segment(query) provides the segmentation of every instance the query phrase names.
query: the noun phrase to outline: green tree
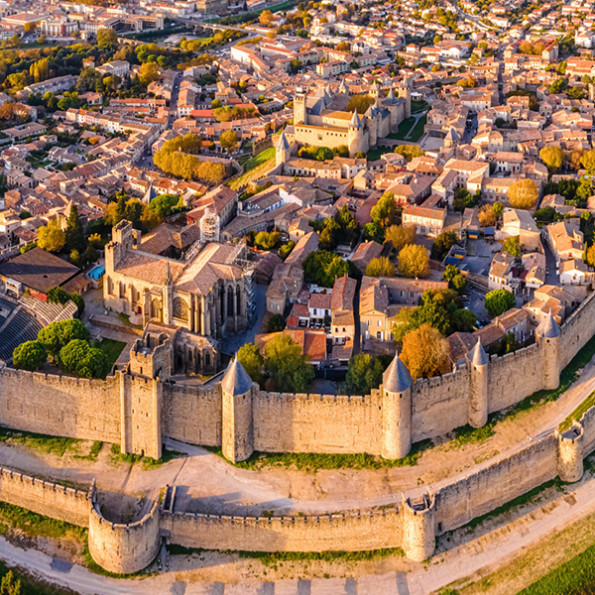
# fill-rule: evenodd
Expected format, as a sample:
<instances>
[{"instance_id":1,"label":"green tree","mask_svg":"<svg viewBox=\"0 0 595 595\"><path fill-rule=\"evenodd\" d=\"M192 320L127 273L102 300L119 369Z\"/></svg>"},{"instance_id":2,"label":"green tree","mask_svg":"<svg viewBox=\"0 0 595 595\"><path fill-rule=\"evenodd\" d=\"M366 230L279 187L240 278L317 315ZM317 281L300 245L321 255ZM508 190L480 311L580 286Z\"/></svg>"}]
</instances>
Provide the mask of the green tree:
<instances>
[{"instance_id":1,"label":"green tree","mask_svg":"<svg viewBox=\"0 0 595 595\"><path fill-rule=\"evenodd\" d=\"M56 287L49 290L47 294L47 301L51 303L65 304L70 298L69 294L61 287Z\"/></svg>"},{"instance_id":2,"label":"green tree","mask_svg":"<svg viewBox=\"0 0 595 595\"><path fill-rule=\"evenodd\" d=\"M270 232L260 231L255 237L254 241L257 246L263 250L270 250L274 248L281 240L279 232L275 231Z\"/></svg>"},{"instance_id":3,"label":"green tree","mask_svg":"<svg viewBox=\"0 0 595 595\"><path fill-rule=\"evenodd\" d=\"M76 204L72 203L67 221L67 225L65 233L66 245L69 250L77 250L80 252L85 249L85 241L83 227L81 220L80 220L78 208Z\"/></svg>"},{"instance_id":4,"label":"green tree","mask_svg":"<svg viewBox=\"0 0 595 595\"><path fill-rule=\"evenodd\" d=\"M90 337L90 333L83 323L77 319L68 320L53 322L39 331L37 339L45 348L48 353L55 355L60 349L71 341L77 339L89 341Z\"/></svg>"},{"instance_id":5,"label":"green tree","mask_svg":"<svg viewBox=\"0 0 595 595\"><path fill-rule=\"evenodd\" d=\"M266 343L264 351L264 368L271 380L274 390L282 392L304 392L309 384L314 378L315 374L307 356L302 354L301 347L294 342L288 335L280 334L275 336Z\"/></svg>"},{"instance_id":6,"label":"green tree","mask_svg":"<svg viewBox=\"0 0 595 595\"><path fill-rule=\"evenodd\" d=\"M43 344L35 340L33 341L27 341L17 346L13 352L13 364L15 368L33 371L41 367L47 359L47 353Z\"/></svg>"},{"instance_id":7,"label":"green tree","mask_svg":"<svg viewBox=\"0 0 595 595\"><path fill-rule=\"evenodd\" d=\"M152 199L149 204L149 208L158 214L162 219L171 213L173 208L178 204L178 198L176 195L164 194L160 194Z\"/></svg>"},{"instance_id":8,"label":"green tree","mask_svg":"<svg viewBox=\"0 0 595 595\"><path fill-rule=\"evenodd\" d=\"M382 376L387 367L390 362L390 357L384 356L373 357L369 354L365 353L358 353L350 358L348 365L348 370L346 376L346 385L348 394L369 395L372 389L377 389L382 382Z\"/></svg>"},{"instance_id":9,"label":"green tree","mask_svg":"<svg viewBox=\"0 0 595 595\"><path fill-rule=\"evenodd\" d=\"M385 192L378 201L376 205L371 210L371 214L372 222L377 223L384 228L386 228L397 223L398 212L395 200L394 194L389 192Z\"/></svg>"},{"instance_id":10,"label":"green tree","mask_svg":"<svg viewBox=\"0 0 595 595\"><path fill-rule=\"evenodd\" d=\"M238 360L244 368L253 381L261 384L263 379L262 372L264 363L264 359L259 350L253 343L246 343L238 350L237 355Z\"/></svg>"},{"instance_id":11,"label":"green tree","mask_svg":"<svg viewBox=\"0 0 595 595\"><path fill-rule=\"evenodd\" d=\"M285 317L281 314L275 314L267 321L267 332L270 333L279 332L284 330L286 326L286 322Z\"/></svg>"},{"instance_id":12,"label":"green tree","mask_svg":"<svg viewBox=\"0 0 595 595\"><path fill-rule=\"evenodd\" d=\"M447 265L441 279L449 282L449 287L459 292L462 292L466 286L466 280L459 270L457 266L453 265Z\"/></svg>"},{"instance_id":13,"label":"green tree","mask_svg":"<svg viewBox=\"0 0 595 595\"><path fill-rule=\"evenodd\" d=\"M66 237L65 233L61 228L59 221L55 219L51 219L46 226L43 226L38 229L38 238L37 245L44 250L51 252L59 252L64 248L66 241Z\"/></svg>"},{"instance_id":14,"label":"green tree","mask_svg":"<svg viewBox=\"0 0 595 595\"><path fill-rule=\"evenodd\" d=\"M370 261L366 268L366 275L373 277L393 277L395 274L395 267L391 260L387 257L380 256L382 257L375 258Z\"/></svg>"},{"instance_id":15,"label":"green tree","mask_svg":"<svg viewBox=\"0 0 595 595\"><path fill-rule=\"evenodd\" d=\"M311 283L315 283L325 287L332 287L336 278L341 277L349 273L349 263L345 261L339 256L327 251L318 250L309 254L304 261L302 265L305 275L306 280Z\"/></svg>"},{"instance_id":16,"label":"green tree","mask_svg":"<svg viewBox=\"0 0 595 595\"><path fill-rule=\"evenodd\" d=\"M452 231L447 232L443 232L436 237L432 246L431 255L433 259L442 261L448 253L452 246L456 244L457 239L456 232Z\"/></svg>"},{"instance_id":17,"label":"green tree","mask_svg":"<svg viewBox=\"0 0 595 595\"><path fill-rule=\"evenodd\" d=\"M293 240L289 240L289 241L280 246L278 250L278 256L283 260L285 260L289 255L295 246L295 242Z\"/></svg>"},{"instance_id":18,"label":"green tree","mask_svg":"<svg viewBox=\"0 0 595 595\"><path fill-rule=\"evenodd\" d=\"M487 293L485 297L485 308L492 317L500 315L515 306L515 299L513 294L509 291L505 289L496 289L498 290L493 290Z\"/></svg>"},{"instance_id":19,"label":"green tree","mask_svg":"<svg viewBox=\"0 0 595 595\"><path fill-rule=\"evenodd\" d=\"M502 251L505 252L514 257L521 257L521 250L519 236L512 236L507 238L504 242L502 247Z\"/></svg>"},{"instance_id":20,"label":"green tree","mask_svg":"<svg viewBox=\"0 0 595 595\"><path fill-rule=\"evenodd\" d=\"M426 248L422 246L413 244L408 244L399 252L398 259L398 268L401 275L411 278L423 278L428 276L429 272L429 258Z\"/></svg>"},{"instance_id":21,"label":"green tree","mask_svg":"<svg viewBox=\"0 0 595 595\"><path fill-rule=\"evenodd\" d=\"M109 363L106 355L101 349L93 347L86 340L78 339L74 339L59 350L58 360L60 367L67 372L73 373L79 376L89 378L104 378L109 371Z\"/></svg>"}]
</instances>

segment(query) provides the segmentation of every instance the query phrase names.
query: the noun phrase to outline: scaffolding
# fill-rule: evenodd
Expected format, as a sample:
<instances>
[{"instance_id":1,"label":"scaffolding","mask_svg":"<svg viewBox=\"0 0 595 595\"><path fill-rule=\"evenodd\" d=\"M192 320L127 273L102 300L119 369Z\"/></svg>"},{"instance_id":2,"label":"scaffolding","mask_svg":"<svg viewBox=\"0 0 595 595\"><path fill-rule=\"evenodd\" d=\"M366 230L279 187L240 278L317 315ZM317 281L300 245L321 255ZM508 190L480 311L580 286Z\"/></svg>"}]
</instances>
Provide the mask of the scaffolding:
<instances>
[{"instance_id":1,"label":"scaffolding","mask_svg":"<svg viewBox=\"0 0 595 595\"><path fill-rule=\"evenodd\" d=\"M255 288L255 263L250 257L250 252L247 247L246 241L242 237L235 245L225 263L229 265L234 265L242 269L244 274L248 315L247 317L250 324L254 323L256 311Z\"/></svg>"}]
</instances>

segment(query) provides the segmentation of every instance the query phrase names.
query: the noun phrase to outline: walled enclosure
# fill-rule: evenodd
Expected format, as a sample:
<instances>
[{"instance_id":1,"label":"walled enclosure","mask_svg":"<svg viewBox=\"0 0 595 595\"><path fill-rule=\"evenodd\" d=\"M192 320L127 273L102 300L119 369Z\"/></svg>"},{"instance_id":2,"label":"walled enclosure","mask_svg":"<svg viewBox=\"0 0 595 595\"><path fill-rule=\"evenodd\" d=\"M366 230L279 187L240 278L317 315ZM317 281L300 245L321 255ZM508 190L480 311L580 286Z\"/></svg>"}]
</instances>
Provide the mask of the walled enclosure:
<instances>
[{"instance_id":1,"label":"walled enclosure","mask_svg":"<svg viewBox=\"0 0 595 595\"><path fill-rule=\"evenodd\" d=\"M123 452L161 458L163 438L170 438L196 445L217 446L234 462L248 458L254 452L370 453L393 459L404 457L416 441L440 436L468 423L474 427L485 425L489 413L511 406L539 389L552 389L558 387L560 372L595 333L595 294L591 294L560 329L551 316L536 331L536 344L502 357L488 358L479 344L470 353L466 364L452 373L440 377L412 382L406 369L391 375L388 369L380 388L363 397L304 394L269 393L262 391L247 378L238 384L238 375L245 374L241 365L229 370L222 382L208 387L199 387L171 382L172 347L167 337L149 335L136 343L131 352L128 367L103 381L78 379L65 376L27 372L5 368L0 371L0 424L15 429L54 435L119 443Z\"/></svg>"}]
</instances>

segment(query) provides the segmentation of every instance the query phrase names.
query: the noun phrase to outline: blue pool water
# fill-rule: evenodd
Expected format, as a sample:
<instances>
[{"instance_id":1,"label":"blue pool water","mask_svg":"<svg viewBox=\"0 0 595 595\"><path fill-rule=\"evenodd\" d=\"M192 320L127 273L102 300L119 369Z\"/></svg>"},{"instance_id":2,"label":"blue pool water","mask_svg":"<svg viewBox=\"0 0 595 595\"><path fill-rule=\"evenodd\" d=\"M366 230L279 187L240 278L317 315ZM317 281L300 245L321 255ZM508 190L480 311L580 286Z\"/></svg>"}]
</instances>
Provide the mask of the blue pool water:
<instances>
[{"instance_id":1,"label":"blue pool water","mask_svg":"<svg viewBox=\"0 0 595 595\"><path fill-rule=\"evenodd\" d=\"M92 269L88 272L89 277L95 280L99 280L105 273L105 266L103 265L98 265Z\"/></svg>"}]
</instances>

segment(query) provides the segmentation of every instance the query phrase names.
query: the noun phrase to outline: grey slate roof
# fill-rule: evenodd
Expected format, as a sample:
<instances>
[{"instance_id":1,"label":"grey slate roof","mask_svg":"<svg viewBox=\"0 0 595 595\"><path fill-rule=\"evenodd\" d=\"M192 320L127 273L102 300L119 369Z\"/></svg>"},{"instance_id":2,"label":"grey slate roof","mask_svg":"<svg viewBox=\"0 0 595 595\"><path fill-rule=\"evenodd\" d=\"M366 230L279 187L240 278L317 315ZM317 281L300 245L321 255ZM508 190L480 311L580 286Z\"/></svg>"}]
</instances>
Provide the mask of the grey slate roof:
<instances>
[{"instance_id":1,"label":"grey slate roof","mask_svg":"<svg viewBox=\"0 0 595 595\"><path fill-rule=\"evenodd\" d=\"M550 311L548 315L542 322L538 327L538 331L541 336L545 338L552 338L560 336L560 329L555 319Z\"/></svg>"},{"instance_id":2,"label":"grey slate roof","mask_svg":"<svg viewBox=\"0 0 595 595\"><path fill-rule=\"evenodd\" d=\"M410 373L397 354L383 375L383 386L386 391L399 393L408 390L412 383L412 379Z\"/></svg>"},{"instance_id":3,"label":"grey slate roof","mask_svg":"<svg viewBox=\"0 0 595 595\"><path fill-rule=\"evenodd\" d=\"M478 340L471 352L471 358L473 365L478 366L487 364L489 360L487 355L480 341Z\"/></svg>"},{"instance_id":4,"label":"grey slate roof","mask_svg":"<svg viewBox=\"0 0 595 595\"><path fill-rule=\"evenodd\" d=\"M221 383L222 390L227 394L234 396L244 395L250 390L253 384L252 380L239 361L235 357L227 371Z\"/></svg>"}]
</instances>

